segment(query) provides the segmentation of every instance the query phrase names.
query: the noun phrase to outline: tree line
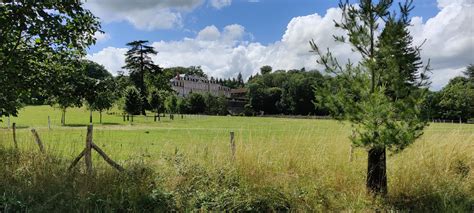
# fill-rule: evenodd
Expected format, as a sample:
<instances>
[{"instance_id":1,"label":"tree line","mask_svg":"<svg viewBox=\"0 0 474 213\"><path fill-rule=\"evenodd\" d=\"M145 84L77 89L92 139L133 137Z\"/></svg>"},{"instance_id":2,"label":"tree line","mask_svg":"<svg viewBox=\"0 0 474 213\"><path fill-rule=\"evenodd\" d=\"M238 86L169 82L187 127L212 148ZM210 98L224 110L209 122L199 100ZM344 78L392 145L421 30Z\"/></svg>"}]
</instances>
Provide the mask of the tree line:
<instances>
[{"instance_id":1,"label":"tree line","mask_svg":"<svg viewBox=\"0 0 474 213\"><path fill-rule=\"evenodd\" d=\"M474 65L469 65L463 73L463 76L459 76L451 79L447 85L439 91L429 91L425 100L424 116L431 120L438 120L438 119L455 121L466 122L468 121L474 123Z\"/></svg>"},{"instance_id":2,"label":"tree line","mask_svg":"<svg viewBox=\"0 0 474 213\"><path fill-rule=\"evenodd\" d=\"M463 122L474 117L474 69L471 64L462 76L454 78L439 92L429 92L429 64L423 64L420 54L421 47L415 45L408 29L411 22L412 0L408 0L395 7L392 0L362 0L355 4L340 0L339 6L342 12L342 19L335 22L336 27L346 32L345 36L334 36L335 41L349 44L355 52L359 53L362 60L356 64L350 61L343 64L328 50L321 50L316 42L310 41L310 48L317 58L317 62L323 66L325 75L317 71L295 70L273 72L270 66L262 67L259 75L253 76L245 83L240 73L237 79L215 80L232 88L246 87L249 102L245 107L247 114L300 114L329 115L335 119L347 121L351 124L352 132L350 139L353 145L367 149L368 164L366 185L369 192L375 195L385 196L387 192L386 154L387 150L398 154L421 136L430 119L458 119ZM158 52L142 40L129 42L124 68L130 75L121 74L114 78L103 66L84 59L87 47L95 43L94 33L100 32L100 20L84 7L80 1L4 1L0 5L0 116L16 116L20 108L29 103L49 103L62 109L62 124L66 123L66 110L70 107L80 107L85 103L91 112L95 110L101 112L111 108L116 102L124 112L131 115L141 114L146 115L147 111L177 113L193 113L226 114L228 101L225 97L216 97L194 93L185 98L178 97L170 88L169 80L178 73L206 76L200 67L179 67L163 69L150 58Z\"/></svg>"},{"instance_id":3,"label":"tree line","mask_svg":"<svg viewBox=\"0 0 474 213\"><path fill-rule=\"evenodd\" d=\"M328 115L327 109L319 107L315 107L315 95L325 82L332 78L329 76L325 76L316 70L306 71L304 68L300 70L277 70L272 72L272 66L262 66L258 75L250 76L246 85L249 102L246 106L246 114L275 114L298 115Z\"/></svg>"}]
</instances>

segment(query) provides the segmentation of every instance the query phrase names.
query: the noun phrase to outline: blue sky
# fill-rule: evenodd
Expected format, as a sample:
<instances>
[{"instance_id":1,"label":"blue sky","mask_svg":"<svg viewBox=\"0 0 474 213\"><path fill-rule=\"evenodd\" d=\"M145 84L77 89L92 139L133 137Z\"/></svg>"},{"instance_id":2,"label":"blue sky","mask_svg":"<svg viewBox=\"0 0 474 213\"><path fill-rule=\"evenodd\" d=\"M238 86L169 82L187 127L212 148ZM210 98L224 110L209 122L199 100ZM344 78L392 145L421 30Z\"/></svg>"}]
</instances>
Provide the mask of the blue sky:
<instances>
[{"instance_id":1,"label":"blue sky","mask_svg":"<svg viewBox=\"0 0 474 213\"><path fill-rule=\"evenodd\" d=\"M234 77L240 72L246 77L257 72L260 66L269 65L277 69L298 69L304 67L312 69L318 69L315 56L308 53L309 49L308 41L312 39L335 51L336 56L343 58L357 59L349 47L334 43L331 36L340 32L335 29L332 20L337 19L341 12L336 9L339 1L332 0L153 0L88 0L84 5L102 19L102 29L106 34L97 34L98 42L88 50L88 58L102 64L114 74L122 68L126 42L139 39L148 40L159 52L154 61L164 67L200 65L207 74L217 77ZM420 44L427 38L422 54L424 61L431 59L433 68L432 87L437 90L447 83L449 79L460 74L466 65L474 63L473 0L414 0L415 9L411 13L413 18L411 30L415 43ZM396 5L401 0L394 0Z\"/></svg>"},{"instance_id":2,"label":"blue sky","mask_svg":"<svg viewBox=\"0 0 474 213\"><path fill-rule=\"evenodd\" d=\"M136 29L131 23L125 21L115 22L102 22L102 28L110 37L107 41L99 42L90 48L88 52L91 53L96 52L108 46L121 47L125 47L126 42L138 39L148 40L152 41L159 40L169 41L174 40L180 40L186 37L193 37L203 28L210 25L214 25L219 28L232 24L238 24L243 26L253 35L252 40L264 44L272 43L279 40L285 31L288 23L294 17L307 15L316 13L320 14L324 14L328 8L339 6L337 0L261 0L258 2L239 0L233 1L231 6L218 9L205 4L185 15L182 27L169 29L143 30ZM415 8L412 14L416 16L421 16L425 18L430 18L437 14L438 10L436 0L418 0L414 2Z\"/></svg>"}]
</instances>

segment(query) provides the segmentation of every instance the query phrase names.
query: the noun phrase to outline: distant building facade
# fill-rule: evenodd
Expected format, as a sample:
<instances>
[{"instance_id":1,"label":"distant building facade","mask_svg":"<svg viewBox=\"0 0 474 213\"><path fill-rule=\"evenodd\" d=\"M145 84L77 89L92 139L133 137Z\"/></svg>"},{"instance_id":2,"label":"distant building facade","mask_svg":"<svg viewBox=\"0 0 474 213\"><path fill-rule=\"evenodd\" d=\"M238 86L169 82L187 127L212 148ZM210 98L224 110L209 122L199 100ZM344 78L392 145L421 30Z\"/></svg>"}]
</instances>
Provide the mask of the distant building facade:
<instances>
[{"instance_id":1,"label":"distant building facade","mask_svg":"<svg viewBox=\"0 0 474 213\"><path fill-rule=\"evenodd\" d=\"M208 78L193 75L179 74L170 80L171 86L173 90L177 92L178 96L185 97L192 93L198 93L202 94L209 93L215 96L224 96L228 98L231 96L231 89L225 86L220 85L216 81L207 79Z\"/></svg>"}]
</instances>

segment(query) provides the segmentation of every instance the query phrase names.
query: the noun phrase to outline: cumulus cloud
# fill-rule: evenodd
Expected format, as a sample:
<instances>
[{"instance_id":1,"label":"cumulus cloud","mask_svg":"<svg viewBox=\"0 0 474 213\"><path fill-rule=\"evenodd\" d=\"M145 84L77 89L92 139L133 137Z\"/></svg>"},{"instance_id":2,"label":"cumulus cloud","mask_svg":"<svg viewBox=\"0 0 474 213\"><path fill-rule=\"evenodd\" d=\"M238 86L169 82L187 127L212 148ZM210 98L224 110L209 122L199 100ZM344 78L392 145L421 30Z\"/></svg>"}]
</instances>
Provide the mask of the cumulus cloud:
<instances>
[{"instance_id":1,"label":"cumulus cloud","mask_svg":"<svg viewBox=\"0 0 474 213\"><path fill-rule=\"evenodd\" d=\"M280 40L272 44L264 45L252 41L252 36L243 26L236 24L219 29L215 26L208 26L203 29L193 38L186 38L176 41L158 41L151 44L160 52L152 59L163 67L201 65L204 71L211 76L218 77L235 77L240 71L245 78L258 72L260 67L264 65L270 65L275 69L300 69L304 67L308 69L321 68L316 62L316 56L310 52L310 47L308 42L312 39L324 49L329 48L341 60L359 61L360 56L351 51L350 45L337 43L333 40L332 35L340 35L345 33L334 27L333 20L339 20L342 12L336 8L330 8L323 17L318 14L296 17L290 21L285 32ZM422 53L424 60L431 58L433 71L432 80L434 89L440 89L451 78L459 75L466 65L474 63L473 20L473 7L469 0L459 0L453 1L439 0L440 13L425 22L419 17L413 18L411 29L415 44L421 44L426 39ZM123 66L125 49L109 47L97 53L87 56L92 60L103 64L110 70L115 72Z\"/></svg>"},{"instance_id":2,"label":"cumulus cloud","mask_svg":"<svg viewBox=\"0 0 474 213\"><path fill-rule=\"evenodd\" d=\"M236 24L226 26L220 30L214 26L208 26L201 30L195 38L188 38L178 41L159 41L152 44L160 53L152 59L163 67L201 65L204 71L210 75L216 77L231 77L236 76L240 71L246 77L257 73L260 67L266 65L270 65L277 69L289 69L314 68L317 66L314 54L310 53L309 40L314 38L316 42L322 44L323 48L329 47L342 57L355 58L348 45L335 43L330 35L340 33L334 26L332 21L340 17L340 13L339 9L329 9L323 18L317 14L293 18L288 25L287 29L281 40L269 45L263 45L257 42L247 41L253 37L243 26ZM112 54L112 51L117 49L109 48L89 57L93 59L105 55ZM116 65L117 61L109 63Z\"/></svg>"},{"instance_id":3,"label":"cumulus cloud","mask_svg":"<svg viewBox=\"0 0 474 213\"><path fill-rule=\"evenodd\" d=\"M420 44L426 41L422 48L422 55L425 61L431 58L431 66L433 70L432 80L434 89L439 89L448 82L451 78L461 74L467 65L474 62L474 27L473 23L474 19L474 4L472 0L438 0L438 6L440 11L435 17L431 18L424 23L422 17L413 17L410 30L414 38L415 43Z\"/></svg>"},{"instance_id":4,"label":"cumulus cloud","mask_svg":"<svg viewBox=\"0 0 474 213\"><path fill-rule=\"evenodd\" d=\"M102 65L110 72L115 75L117 75L118 71L121 71L124 64L125 58L125 53L126 53L128 49L124 48L107 47L107 48L102 49L100 52L92 54L88 54L86 57L87 59L98 63Z\"/></svg>"},{"instance_id":5,"label":"cumulus cloud","mask_svg":"<svg viewBox=\"0 0 474 213\"><path fill-rule=\"evenodd\" d=\"M212 41L213 40L218 40L216 39L220 38L221 34L217 28L213 24L212 26L208 26L206 27L198 33L197 39L200 40L208 40Z\"/></svg>"},{"instance_id":6,"label":"cumulus cloud","mask_svg":"<svg viewBox=\"0 0 474 213\"><path fill-rule=\"evenodd\" d=\"M210 2L211 6L217 9L220 9L224 7L230 6L232 2L232 0L211 0Z\"/></svg>"},{"instance_id":7,"label":"cumulus cloud","mask_svg":"<svg viewBox=\"0 0 474 213\"><path fill-rule=\"evenodd\" d=\"M103 33L98 31L94 34L94 38L95 37L97 42L103 42L108 40L109 38L110 40L110 35L106 33Z\"/></svg>"},{"instance_id":8,"label":"cumulus cloud","mask_svg":"<svg viewBox=\"0 0 474 213\"><path fill-rule=\"evenodd\" d=\"M85 2L85 7L89 9L98 16L105 22L122 21L126 21L132 24L137 28L143 30L166 29L182 26L183 13L191 11L203 3L203 0L162 0L158 1L154 0L142 0L138 1L122 0L90 0Z\"/></svg>"}]
</instances>

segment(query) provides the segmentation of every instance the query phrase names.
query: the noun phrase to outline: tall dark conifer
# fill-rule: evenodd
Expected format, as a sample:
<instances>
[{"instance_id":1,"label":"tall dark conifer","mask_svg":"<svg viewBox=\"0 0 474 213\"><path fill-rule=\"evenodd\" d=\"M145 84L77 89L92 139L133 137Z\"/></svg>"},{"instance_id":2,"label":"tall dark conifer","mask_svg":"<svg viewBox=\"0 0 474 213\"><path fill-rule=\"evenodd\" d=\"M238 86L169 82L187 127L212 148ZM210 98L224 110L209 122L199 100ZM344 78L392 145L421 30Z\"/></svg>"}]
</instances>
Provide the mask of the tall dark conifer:
<instances>
[{"instance_id":1,"label":"tall dark conifer","mask_svg":"<svg viewBox=\"0 0 474 213\"><path fill-rule=\"evenodd\" d=\"M145 76L148 74L155 74L161 71L160 67L154 64L153 60L151 59L151 55L156 55L157 53L152 46L147 45L148 41L144 40L137 40L126 44L131 48L127 52L125 61L126 65L122 68L129 70L131 80L137 89L139 90L142 101L141 113L144 115L146 114L145 110L150 108L147 100L148 92L147 83L146 85Z\"/></svg>"}]
</instances>

